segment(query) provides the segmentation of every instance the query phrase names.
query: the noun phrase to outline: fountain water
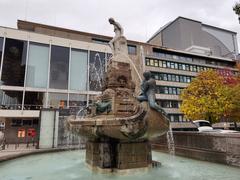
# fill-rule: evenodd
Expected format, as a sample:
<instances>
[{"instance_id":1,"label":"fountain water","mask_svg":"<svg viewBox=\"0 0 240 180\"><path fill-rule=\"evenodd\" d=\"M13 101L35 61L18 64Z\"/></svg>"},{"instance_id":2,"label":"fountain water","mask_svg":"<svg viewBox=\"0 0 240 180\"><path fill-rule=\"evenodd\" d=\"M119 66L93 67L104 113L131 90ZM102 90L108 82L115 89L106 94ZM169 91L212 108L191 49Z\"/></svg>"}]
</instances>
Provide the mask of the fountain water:
<instances>
[{"instance_id":1,"label":"fountain water","mask_svg":"<svg viewBox=\"0 0 240 180\"><path fill-rule=\"evenodd\" d=\"M152 169L146 173L146 171L131 171L131 173L117 174L112 173L110 174L101 174L93 172L84 165L85 154L83 150L79 151L63 152L30 156L9 161L0 164L0 180L38 180L42 179L47 180L112 180L110 179L119 180L131 180L135 179L142 180L194 180L192 179L201 180L238 180L240 176L239 168L236 168L224 165L194 160L176 156L174 160L174 166L172 166L172 160L168 154L156 152L153 152L153 159L163 162L161 168L156 168Z\"/></svg>"}]
</instances>

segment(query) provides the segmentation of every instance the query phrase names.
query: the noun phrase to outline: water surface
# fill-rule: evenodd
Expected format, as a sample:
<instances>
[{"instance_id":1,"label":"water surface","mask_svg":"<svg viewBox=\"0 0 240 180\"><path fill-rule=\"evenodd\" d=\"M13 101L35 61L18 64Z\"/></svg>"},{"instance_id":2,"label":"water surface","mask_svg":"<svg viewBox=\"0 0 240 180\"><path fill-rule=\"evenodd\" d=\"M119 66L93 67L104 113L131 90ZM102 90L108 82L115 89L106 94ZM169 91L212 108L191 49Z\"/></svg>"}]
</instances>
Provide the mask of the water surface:
<instances>
[{"instance_id":1,"label":"water surface","mask_svg":"<svg viewBox=\"0 0 240 180\"><path fill-rule=\"evenodd\" d=\"M161 162L162 166L159 168L153 169L146 172L139 172L129 173L126 175L108 174L94 173L89 169L87 167L85 163L85 150L78 150L76 151L71 151L54 153L35 155L20 158L2 163L0 163L0 180L103 180L107 179L122 180L135 180L133 179L142 180L240 180L240 168L201 161L194 160L181 157L173 157L165 153L153 152L153 159Z\"/></svg>"}]
</instances>

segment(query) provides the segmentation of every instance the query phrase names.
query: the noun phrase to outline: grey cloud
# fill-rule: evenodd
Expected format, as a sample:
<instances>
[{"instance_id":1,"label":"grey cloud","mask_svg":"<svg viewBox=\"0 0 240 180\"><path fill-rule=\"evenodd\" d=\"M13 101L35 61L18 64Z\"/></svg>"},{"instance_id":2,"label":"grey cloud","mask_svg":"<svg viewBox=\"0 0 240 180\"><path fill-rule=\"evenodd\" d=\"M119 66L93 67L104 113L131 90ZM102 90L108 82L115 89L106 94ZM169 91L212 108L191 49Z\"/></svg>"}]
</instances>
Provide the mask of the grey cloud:
<instances>
[{"instance_id":1,"label":"grey cloud","mask_svg":"<svg viewBox=\"0 0 240 180\"><path fill-rule=\"evenodd\" d=\"M113 35L112 27L108 24L107 19L110 17L114 17L122 24L125 29L125 33L128 39L140 41L145 41L156 31L162 26L180 16L182 16L198 20L206 24L216 26L234 31L240 33L240 26L237 17L232 10L232 6L235 4L235 0L203 0L199 1L187 0L49 0L0 0L0 26L5 26L16 27L16 23L17 19L25 19L30 21L73 29L106 35Z\"/></svg>"}]
</instances>

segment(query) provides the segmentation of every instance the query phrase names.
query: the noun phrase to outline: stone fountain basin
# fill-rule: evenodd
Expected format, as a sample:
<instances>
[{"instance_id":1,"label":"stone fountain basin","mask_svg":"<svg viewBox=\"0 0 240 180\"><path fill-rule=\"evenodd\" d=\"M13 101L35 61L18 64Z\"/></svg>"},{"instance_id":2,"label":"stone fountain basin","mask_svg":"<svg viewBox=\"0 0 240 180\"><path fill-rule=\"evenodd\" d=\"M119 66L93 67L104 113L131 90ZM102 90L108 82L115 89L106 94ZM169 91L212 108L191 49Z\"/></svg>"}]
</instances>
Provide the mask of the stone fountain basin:
<instances>
[{"instance_id":1,"label":"stone fountain basin","mask_svg":"<svg viewBox=\"0 0 240 180\"><path fill-rule=\"evenodd\" d=\"M122 140L150 139L150 140L158 136L165 134L169 129L169 122L167 118L160 113L150 108L147 102L143 102L140 109L137 113L132 116L128 117L117 117L113 115L100 115L93 117L88 117L80 118L73 116L68 117L67 121L67 125L68 129L77 134L86 137L90 139L95 139L101 137L107 137Z\"/></svg>"}]
</instances>

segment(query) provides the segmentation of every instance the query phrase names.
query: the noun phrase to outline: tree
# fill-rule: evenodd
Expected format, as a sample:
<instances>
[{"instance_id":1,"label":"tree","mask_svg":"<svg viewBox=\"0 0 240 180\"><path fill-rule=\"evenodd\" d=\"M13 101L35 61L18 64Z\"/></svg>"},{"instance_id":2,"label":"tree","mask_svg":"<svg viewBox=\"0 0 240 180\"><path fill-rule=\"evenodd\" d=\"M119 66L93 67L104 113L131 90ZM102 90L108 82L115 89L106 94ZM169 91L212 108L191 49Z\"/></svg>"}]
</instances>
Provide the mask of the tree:
<instances>
[{"instance_id":1,"label":"tree","mask_svg":"<svg viewBox=\"0 0 240 180\"><path fill-rule=\"evenodd\" d=\"M235 5L233 7L233 11L236 11L234 12L238 15L239 23L240 21L240 4L239 3L235 3Z\"/></svg>"},{"instance_id":2,"label":"tree","mask_svg":"<svg viewBox=\"0 0 240 180\"><path fill-rule=\"evenodd\" d=\"M240 121L240 83L235 86L230 88L228 94L228 98L230 99L231 103L231 107L228 112L227 115L228 118L232 120L236 122L236 121Z\"/></svg>"},{"instance_id":3,"label":"tree","mask_svg":"<svg viewBox=\"0 0 240 180\"><path fill-rule=\"evenodd\" d=\"M180 96L182 100L181 110L185 115L189 119L193 120L200 119L208 119L211 123L219 121L224 116L228 115L230 108L231 110L233 105L230 96L229 86L224 85L224 78L217 73L217 72L213 70L210 70L199 73L199 74L186 89L183 90Z\"/></svg>"}]
</instances>

